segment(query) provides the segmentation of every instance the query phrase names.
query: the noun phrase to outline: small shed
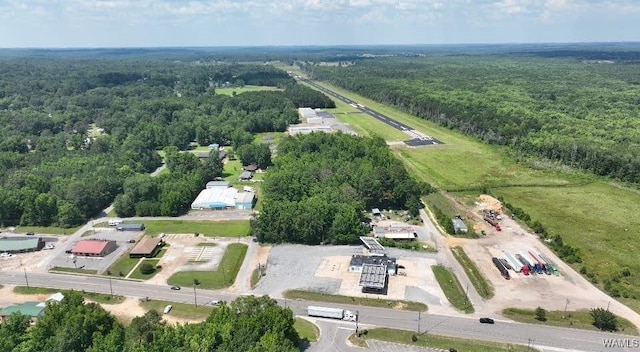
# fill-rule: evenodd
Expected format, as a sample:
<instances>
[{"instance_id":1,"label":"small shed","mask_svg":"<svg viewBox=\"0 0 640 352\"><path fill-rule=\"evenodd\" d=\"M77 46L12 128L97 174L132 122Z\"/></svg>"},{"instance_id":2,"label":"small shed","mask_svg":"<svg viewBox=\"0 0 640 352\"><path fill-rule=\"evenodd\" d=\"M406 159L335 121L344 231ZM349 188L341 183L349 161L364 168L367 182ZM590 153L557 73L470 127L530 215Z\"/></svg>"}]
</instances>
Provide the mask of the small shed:
<instances>
[{"instance_id":1,"label":"small shed","mask_svg":"<svg viewBox=\"0 0 640 352\"><path fill-rule=\"evenodd\" d=\"M143 231L145 228L144 224L140 223L130 223L128 224L122 223L118 225L117 224L116 229L119 231Z\"/></svg>"},{"instance_id":2,"label":"small shed","mask_svg":"<svg viewBox=\"0 0 640 352\"><path fill-rule=\"evenodd\" d=\"M244 167L244 170L249 172L253 172L257 171L258 167L256 164L251 164Z\"/></svg>"},{"instance_id":3,"label":"small shed","mask_svg":"<svg viewBox=\"0 0 640 352\"><path fill-rule=\"evenodd\" d=\"M379 209L377 208L373 208L371 212L372 212L372 216L375 218L380 218L382 214L381 213Z\"/></svg>"},{"instance_id":4,"label":"small shed","mask_svg":"<svg viewBox=\"0 0 640 352\"><path fill-rule=\"evenodd\" d=\"M468 229L466 225L462 220L458 218L457 218L452 219L452 221L455 234L456 233L467 233L468 231Z\"/></svg>"},{"instance_id":5,"label":"small shed","mask_svg":"<svg viewBox=\"0 0 640 352\"><path fill-rule=\"evenodd\" d=\"M248 171L244 171L239 177L239 180L244 181L250 180L253 176L252 172Z\"/></svg>"}]
</instances>

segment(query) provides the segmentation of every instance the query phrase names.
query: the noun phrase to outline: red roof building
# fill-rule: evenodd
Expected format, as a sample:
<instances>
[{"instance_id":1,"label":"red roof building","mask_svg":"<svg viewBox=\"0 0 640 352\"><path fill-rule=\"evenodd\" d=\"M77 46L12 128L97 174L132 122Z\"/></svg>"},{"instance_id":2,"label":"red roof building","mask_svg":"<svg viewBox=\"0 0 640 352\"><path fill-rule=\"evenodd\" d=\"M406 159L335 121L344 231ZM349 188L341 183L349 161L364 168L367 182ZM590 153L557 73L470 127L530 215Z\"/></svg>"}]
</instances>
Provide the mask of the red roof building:
<instances>
[{"instance_id":1,"label":"red roof building","mask_svg":"<svg viewBox=\"0 0 640 352\"><path fill-rule=\"evenodd\" d=\"M82 256L93 256L102 257L107 255L114 251L117 247L116 242L114 241L88 240L84 240L79 242L72 248L70 252L75 255Z\"/></svg>"}]
</instances>

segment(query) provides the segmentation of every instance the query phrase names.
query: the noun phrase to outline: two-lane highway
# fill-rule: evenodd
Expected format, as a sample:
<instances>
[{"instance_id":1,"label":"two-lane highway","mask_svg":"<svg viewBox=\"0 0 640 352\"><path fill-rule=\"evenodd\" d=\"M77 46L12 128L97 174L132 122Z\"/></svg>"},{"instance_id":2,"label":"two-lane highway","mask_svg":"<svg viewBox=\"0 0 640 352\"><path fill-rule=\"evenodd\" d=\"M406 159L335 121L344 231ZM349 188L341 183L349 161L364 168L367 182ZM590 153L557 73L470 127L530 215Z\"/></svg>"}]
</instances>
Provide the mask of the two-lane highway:
<instances>
[{"instance_id":1,"label":"two-lane highway","mask_svg":"<svg viewBox=\"0 0 640 352\"><path fill-rule=\"evenodd\" d=\"M417 330L419 324L421 333L431 333L466 338L536 346L541 351L584 351L595 352L604 351L603 340L612 338L629 339L634 337L619 334L518 323L497 320L495 325L480 324L475 318L457 317L429 314L421 314L418 322L419 313L399 310L302 301L280 300L280 304L290 307L296 315L306 315L306 307L311 304L336 306L358 312L360 323L375 326L379 326L409 330ZM103 293L135 297L186 303L194 303L193 290L172 291L168 285L156 285L133 281L76 275L28 273L27 278L31 286L82 290ZM198 289L198 304L203 304L214 299L230 301L240 296L228 293ZM9 285L25 285L25 274L21 272L5 272L0 277L0 284ZM608 348L607 351L627 351L627 349Z\"/></svg>"}]
</instances>

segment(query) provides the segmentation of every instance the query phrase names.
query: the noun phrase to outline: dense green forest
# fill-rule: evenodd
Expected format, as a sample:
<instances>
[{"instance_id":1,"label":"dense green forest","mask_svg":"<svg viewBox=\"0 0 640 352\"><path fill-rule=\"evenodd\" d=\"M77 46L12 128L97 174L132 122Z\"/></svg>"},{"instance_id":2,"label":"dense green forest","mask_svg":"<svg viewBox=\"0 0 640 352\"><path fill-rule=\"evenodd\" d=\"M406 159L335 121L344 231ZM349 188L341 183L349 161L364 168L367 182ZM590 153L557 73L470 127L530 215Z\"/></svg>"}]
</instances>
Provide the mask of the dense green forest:
<instances>
[{"instance_id":1,"label":"dense green forest","mask_svg":"<svg viewBox=\"0 0 640 352\"><path fill-rule=\"evenodd\" d=\"M576 50L554 51L504 54L428 55L418 58L396 57L364 60L348 66L302 65L316 79L324 80L372 99L396 106L410 113L476 137L488 143L508 145L520 152L559 161L571 166L630 182L640 182L640 62L629 60L638 56L615 51L594 53ZM625 61L603 61L622 57Z\"/></svg>"},{"instance_id":2,"label":"dense green forest","mask_svg":"<svg viewBox=\"0 0 640 352\"><path fill-rule=\"evenodd\" d=\"M354 243L370 230L364 222L364 213L375 207L383 209L409 209L415 216L420 206L420 191L430 187L423 187L409 176L402 163L393 156L383 139L358 137L342 134L314 133L285 138L279 145L278 155L265 179L263 190L263 209L253 224L254 233L260 241L280 243L287 242L310 244L329 243L335 244Z\"/></svg>"},{"instance_id":3,"label":"dense green forest","mask_svg":"<svg viewBox=\"0 0 640 352\"><path fill-rule=\"evenodd\" d=\"M248 296L239 298L229 304L225 303L213 310L205 322L195 324L175 325L167 324L156 310L150 311L143 316L134 318L129 325L125 326L114 316L95 303L85 303L79 293L70 293L59 303L49 302L44 316L31 328L29 322L30 318L17 313L8 317L7 321L0 325L0 351L7 352L122 352L205 351L234 352L238 351L257 352L288 352L299 351L300 339L293 326L294 320L291 309L279 307L275 300L265 297Z\"/></svg>"},{"instance_id":4,"label":"dense green forest","mask_svg":"<svg viewBox=\"0 0 640 352\"><path fill-rule=\"evenodd\" d=\"M151 172L162 163L157 151L167 147L185 151L193 140L202 145L213 143L239 148L252 143L255 133L285 130L288 125L298 121L296 106L303 104L327 106L327 97L305 87L299 87L287 73L265 65L241 65L189 60L133 56L101 58L88 53L56 56L0 57L0 225L74 226L85 222L118 197L116 207L118 215L178 215L186 210L198 191L208 181L221 174L219 162L211 159L202 164L190 155L168 154L168 172L153 180L141 175ZM214 94L216 87L241 86L246 84L280 87L280 91L244 93L232 97ZM261 165L268 165L270 156L258 147L247 147L244 154L251 158L257 155Z\"/></svg>"}]
</instances>

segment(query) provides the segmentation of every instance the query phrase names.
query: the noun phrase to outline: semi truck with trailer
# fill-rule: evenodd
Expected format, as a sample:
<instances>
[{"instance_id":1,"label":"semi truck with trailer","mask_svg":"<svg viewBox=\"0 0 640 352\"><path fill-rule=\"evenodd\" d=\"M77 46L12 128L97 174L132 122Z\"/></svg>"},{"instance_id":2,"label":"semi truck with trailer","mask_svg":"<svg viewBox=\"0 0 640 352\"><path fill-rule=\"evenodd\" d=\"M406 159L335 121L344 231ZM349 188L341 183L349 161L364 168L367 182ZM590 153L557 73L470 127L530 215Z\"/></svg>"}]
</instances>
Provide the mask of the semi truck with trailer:
<instances>
[{"instance_id":1,"label":"semi truck with trailer","mask_svg":"<svg viewBox=\"0 0 640 352\"><path fill-rule=\"evenodd\" d=\"M307 312L309 316L315 317L328 318L349 321L356 321L356 315L351 311L339 308L335 308L314 306L308 306Z\"/></svg>"},{"instance_id":2,"label":"semi truck with trailer","mask_svg":"<svg viewBox=\"0 0 640 352\"><path fill-rule=\"evenodd\" d=\"M525 252L521 252L522 256L528 261L533 269L538 274L543 274L543 270L542 266L527 253Z\"/></svg>"},{"instance_id":3,"label":"semi truck with trailer","mask_svg":"<svg viewBox=\"0 0 640 352\"><path fill-rule=\"evenodd\" d=\"M550 275L551 275L551 269L546 263L541 260L531 251L528 252L528 253L541 267L545 274Z\"/></svg>"},{"instance_id":4,"label":"semi truck with trailer","mask_svg":"<svg viewBox=\"0 0 640 352\"><path fill-rule=\"evenodd\" d=\"M555 276L559 276L559 271L556 264L547 257L542 254L543 253L538 252L538 257L542 260L549 266L551 267L552 272Z\"/></svg>"},{"instance_id":5,"label":"semi truck with trailer","mask_svg":"<svg viewBox=\"0 0 640 352\"><path fill-rule=\"evenodd\" d=\"M523 267L522 266L522 271L524 275L529 275L532 271L532 267L531 267L529 262L519 253L515 254L516 259L522 263Z\"/></svg>"},{"instance_id":6,"label":"semi truck with trailer","mask_svg":"<svg viewBox=\"0 0 640 352\"><path fill-rule=\"evenodd\" d=\"M510 254L505 252L504 254L504 258L509 264L514 272L521 272L522 270L522 264L517 260Z\"/></svg>"},{"instance_id":7,"label":"semi truck with trailer","mask_svg":"<svg viewBox=\"0 0 640 352\"><path fill-rule=\"evenodd\" d=\"M503 277L507 280L511 279L510 278L510 275L508 271L504 266L500 260L499 258L494 257L493 256L492 261L496 267L500 272Z\"/></svg>"}]
</instances>

